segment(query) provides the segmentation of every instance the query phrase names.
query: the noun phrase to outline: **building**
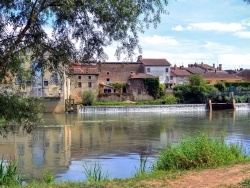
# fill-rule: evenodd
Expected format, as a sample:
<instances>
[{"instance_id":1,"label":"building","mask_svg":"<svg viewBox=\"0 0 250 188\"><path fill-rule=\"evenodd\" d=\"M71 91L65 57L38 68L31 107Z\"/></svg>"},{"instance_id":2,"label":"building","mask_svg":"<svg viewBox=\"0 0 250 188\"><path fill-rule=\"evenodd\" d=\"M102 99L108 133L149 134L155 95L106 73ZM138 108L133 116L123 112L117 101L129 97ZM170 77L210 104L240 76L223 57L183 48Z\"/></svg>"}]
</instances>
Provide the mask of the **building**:
<instances>
[{"instance_id":1,"label":"building","mask_svg":"<svg viewBox=\"0 0 250 188\"><path fill-rule=\"evenodd\" d=\"M171 64L165 59L152 59L142 58L142 56L139 56L138 59L138 63L139 61L142 65L142 69L143 73L144 73L158 77L161 84L167 84L169 83L170 75L170 68Z\"/></svg>"}]
</instances>

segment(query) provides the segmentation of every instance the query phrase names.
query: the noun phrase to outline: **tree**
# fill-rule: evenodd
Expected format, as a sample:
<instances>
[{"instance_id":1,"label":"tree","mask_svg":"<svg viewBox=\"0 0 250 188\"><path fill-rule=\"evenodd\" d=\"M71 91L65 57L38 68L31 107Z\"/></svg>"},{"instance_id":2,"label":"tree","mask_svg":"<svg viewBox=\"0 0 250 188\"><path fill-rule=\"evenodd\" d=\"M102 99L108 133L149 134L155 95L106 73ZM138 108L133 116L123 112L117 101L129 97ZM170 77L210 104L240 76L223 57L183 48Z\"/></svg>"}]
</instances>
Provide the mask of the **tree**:
<instances>
[{"instance_id":1,"label":"tree","mask_svg":"<svg viewBox=\"0 0 250 188\"><path fill-rule=\"evenodd\" d=\"M0 5L0 70L4 71L16 69L24 60L28 52L32 59L37 61L37 68L46 67L53 69L58 68L60 63L67 63L74 60L81 61L91 59L105 60L107 57L104 51L104 47L114 42L118 42L118 46L116 52L117 57L120 58L120 54L126 52L129 58L133 55L135 49L141 50L138 37L138 32L142 32L152 24L156 27L160 20L161 14L165 13L165 6L168 0L97 0L6 0L1 0ZM50 25L52 28L52 36L48 35L44 29ZM75 47L77 43L79 48Z\"/></svg>"},{"instance_id":2,"label":"tree","mask_svg":"<svg viewBox=\"0 0 250 188\"><path fill-rule=\"evenodd\" d=\"M202 103L206 102L208 96L213 89L215 87L206 84L204 80L201 75L197 74L193 74L189 76L189 79L190 83L188 84L175 86L173 90L174 90L174 95L178 98L181 103Z\"/></svg>"},{"instance_id":3,"label":"tree","mask_svg":"<svg viewBox=\"0 0 250 188\"><path fill-rule=\"evenodd\" d=\"M152 24L155 28L160 21L161 15L165 13L165 7L167 4L167 0L0 0L0 79L22 72L22 64L28 60L34 62L32 69L33 71L44 69L54 70L65 66L60 66L68 63L72 61L101 60L108 59L103 48L115 42L118 44L116 55L119 60L121 53L126 53L128 57L132 57L135 49L142 51L139 43L138 34L146 29ZM18 109L32 111L31 109L21 108L24 104L20 101L15 104L18 105ZM0 118L8 119L5 111L4 107L0 113ZM0 97L4 101L5 97L12 96L11 94L1 94ZM51 34L46 33L46 28L51 28ZM22 122L19 117L18 122ZM5 104L10 107L13 105ZM16 95L17 99L20 96Z\"/></svg>"}]
</instances>

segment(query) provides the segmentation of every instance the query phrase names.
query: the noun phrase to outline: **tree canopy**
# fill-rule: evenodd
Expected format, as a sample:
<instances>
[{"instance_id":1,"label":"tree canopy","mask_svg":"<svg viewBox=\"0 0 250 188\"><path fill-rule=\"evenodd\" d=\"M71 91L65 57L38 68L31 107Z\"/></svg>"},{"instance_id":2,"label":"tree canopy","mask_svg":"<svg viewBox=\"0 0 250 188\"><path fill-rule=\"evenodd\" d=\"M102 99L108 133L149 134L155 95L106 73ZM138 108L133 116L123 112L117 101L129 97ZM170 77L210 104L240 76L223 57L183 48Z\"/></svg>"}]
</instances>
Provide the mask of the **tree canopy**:
<instances>
[{"instance_id":1,"label":"tree canopy","mask_svg":"<svg viewBox=\"0 0 250 188\"><path fill-rule=\"evenodd\" d=\"M105 60L107 57L104 51L104 47L116 41L117 45L116 55L119 59L121 53L126 53L127 57L131 57L136 49L141 50L137 33L142 32L152 24L155 28L160 21L161 15L165 13L165 7L167 4L167 0L1 0L0 5L0 71L9 70L15 71L18 67L25 59L26 55L29 54L32 60L37 60L37 68L46 67L53 69L58 68L59 64L71 61L80 61L87 59ZM52 30L50 35L45 30L49 28Z\"/></svg>"}]
</instances>

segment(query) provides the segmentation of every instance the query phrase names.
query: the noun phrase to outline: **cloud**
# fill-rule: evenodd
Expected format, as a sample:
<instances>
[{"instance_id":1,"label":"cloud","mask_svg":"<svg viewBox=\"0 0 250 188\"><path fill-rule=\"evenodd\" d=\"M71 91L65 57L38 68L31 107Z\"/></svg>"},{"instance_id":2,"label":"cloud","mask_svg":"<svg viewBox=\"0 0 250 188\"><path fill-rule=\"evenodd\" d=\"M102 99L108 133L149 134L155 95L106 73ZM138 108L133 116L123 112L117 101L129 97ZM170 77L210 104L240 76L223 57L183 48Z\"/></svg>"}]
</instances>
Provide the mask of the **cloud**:
<instances>
[{"instance_id":1,"label":"cloud","mask_svg":"<svg viewBox=\"0 0 250 188\"><path fill-rule=\"evenodd\" d=\"M237 32L233 34L237 36L240 38L243 38L250 39L250 32L244 31L240 32Z\"/></svg>"},{"instance_id":2,"label":"cloud","mask_svg":"<svg viewBox=\"0 0 250 188\"><path fill-rule=\"evenodd\" d=\"M142 36L140 39L140 43L143 45L147 44L154 45L177 45L180 43L177 40L172 37L166 36L152 35L154 36Z\"/></svg>"},{"instance_id":3,"label":"cloud","mask_svg":"<svg viewBox=\"0 0 250 188\"><path fill-rule=\"evenodd\" d=\"M214 22L210 22L208 23L194 23L190 24L192 30L196 30L211 31L230 32L234 32L243 30L246 28L240 23L226 23Z\"/></svg>"},{"instance_id":4,"label":"cloud","mask_svg":"<svg viewBox=\"0 0 250 188\"><path fill-rule=\"evenodd\" d=\"M179 31L183 31L185 29L180 25L177 26L172 28L172 30Z\"/></svg>"},{"instance_id":5,"label":"cloud","mask_svg":"<svg viewBox=\"0 0 250 188\"><path fill-rule=\"evenodd\" d=\"M208 50L213 51L217 53L227 53L232 52L234 51L234 47L232 46L226 45L219 43L207 41L206 44L203 45L204 48Z\"/></svg>"},{"instance_id":6,"label":"cloud","mask_svg":"<svg viewBox=\"0 0 250 188\"><path fill-rule=\"evenodd\" d=\"M246 54L233 54L229 53L231 54L219 54L218 57L218 61L221 62L221 63L226 65L226 67L222 69L226 69L227 67L232 69L243 68L250 68L250 53Z\"/></svg>"},{"instance_id":7,"label":"cloud","mask_svg":"<svg viewBox=\"0 0 250 188\"><path fill-rule=\"evenodd\" d=\"M195 23L191 23L184 27L180 25L173 27L172 30L180 31L189 30L193 30L210 31L228 32L236 32L241 31L245 29L246 29L246 27L250 25L249 21L245 20L241 23L229 23L213 22Z\"/></svg>"}]
</instances>

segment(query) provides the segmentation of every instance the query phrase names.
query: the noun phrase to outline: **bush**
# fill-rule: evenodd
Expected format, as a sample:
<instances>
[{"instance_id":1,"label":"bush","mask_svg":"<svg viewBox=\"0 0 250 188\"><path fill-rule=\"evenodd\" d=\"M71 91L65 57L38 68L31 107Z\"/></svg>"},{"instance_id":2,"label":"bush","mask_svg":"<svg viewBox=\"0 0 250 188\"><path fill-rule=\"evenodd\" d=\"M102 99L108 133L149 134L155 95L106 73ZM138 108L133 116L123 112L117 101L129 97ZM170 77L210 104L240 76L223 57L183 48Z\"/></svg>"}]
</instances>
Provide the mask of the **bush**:
<instances>
[{"instance_id":1,"label":"bush","mask_svg":"<svg viewBox=\"0 0 250 188\"><path fill-rule=\"evenodd\" d=\"M195 168L201 168L216 167L226 165L234 164L246 161L249 161L249 157L247 155L243 150L243 145L236 143L232 143L228 144L224 141L224 137L218 138L211 138L204 134L199 134L198 136L192 137L183 137L178 145L168 144L166 148L161 151L159 156L156 162L153 166L153 170L187 170Z\"/></svg>"},{"instance_id":2,"label":"bush","mask_svg":"<svg viewBox=\"0 0 250 188\"><path fill-rule=\"evenodd\" d=\"M167 104L177 104L178 103L178 99L172 94L170 94L166 95L164 98L163 96L162 103Z\"/></svg>"},{"instance_id":3,"label":"bush","mask_svg":"<svg viewBox=\"0 0 250 188\"><path fill-rule=\"evenodd\" d=\"M94 100L94 95L92 91L84 91L82 97L82 104L85 106L91 106Z\"/></svg>"}]
</instances>

